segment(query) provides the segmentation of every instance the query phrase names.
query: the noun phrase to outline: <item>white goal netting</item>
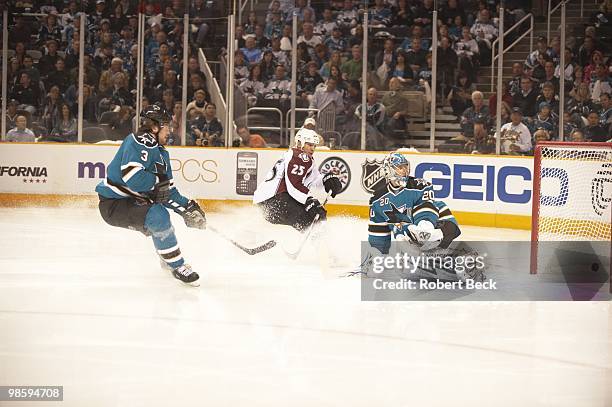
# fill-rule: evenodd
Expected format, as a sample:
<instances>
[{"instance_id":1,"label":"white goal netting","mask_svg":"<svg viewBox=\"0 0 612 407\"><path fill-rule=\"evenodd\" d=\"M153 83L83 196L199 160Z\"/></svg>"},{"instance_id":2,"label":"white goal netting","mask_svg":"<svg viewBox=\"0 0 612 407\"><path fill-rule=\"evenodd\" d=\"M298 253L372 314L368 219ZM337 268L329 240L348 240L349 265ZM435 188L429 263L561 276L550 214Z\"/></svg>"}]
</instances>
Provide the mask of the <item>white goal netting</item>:
<instances>
[{"instance_id":1,"label":"white goal netting","mask_svg":"<svg viewBox=\"0 0 612 407\"><path fill-rule=\"evenodd\" d=\"M561 143L556 145L544 145L536 152L534 178L539 176L539 202L534 202L534 222L533 226L536 230L534 236L539 241L554 241L583 240L600 241L611 240L612 206L612 144L599 143L598 145ZM537 199L537 191L534 191L534 198ZM537 188L537 181L533 186Z\"/></svg>"}]
</instances>

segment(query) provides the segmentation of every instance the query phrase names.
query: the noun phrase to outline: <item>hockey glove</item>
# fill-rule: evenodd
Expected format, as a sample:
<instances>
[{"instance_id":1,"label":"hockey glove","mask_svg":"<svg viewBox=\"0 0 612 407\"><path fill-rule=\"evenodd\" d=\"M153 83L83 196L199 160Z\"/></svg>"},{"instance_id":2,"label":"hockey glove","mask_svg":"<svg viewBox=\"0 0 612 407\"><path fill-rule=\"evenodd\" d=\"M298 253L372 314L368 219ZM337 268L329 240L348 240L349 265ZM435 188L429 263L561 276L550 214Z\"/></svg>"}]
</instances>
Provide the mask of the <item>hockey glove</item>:
<instances>
[{"instance_id":1,"label":"hockey glove","mask_svg":"<svg viewBox=\"0 0 612 407\"><path fill-rule=\"evenodd\" d=\"M181 213L182 216L187 227L191 228L206 229L206 222L205 213L196 201L190 200L184 212Z\"/></svg>"},{"instance_id":2,"label":"hockey glove","mask_svg":"<svg viewBox=\"0 0 612 407\"><path fill-rule=\"evenodd\" d=\"M313 220L318 213L319 217L319 220L326 220L326 215L327 213L325 208L321 204L318 200L312 197L308 197L304 205L305 211Z\"/></svg>"},{"instance_id":3,"label":"hockey glove","mask_svg":"<svg viewBox=\"0 0 612 407\"><path fill-rule=\"evenodd\" d=\"M163 180L161 180L156 184L155 184L154 188L149 194L150 199L156 204L164 204L168 202L170 198L170 182L167 178Z\"/></svg>"},{"instance_id":4,"label":"hockey glove","mask_svg":"<svg viewBox=\"0 0 612 407\"><path fill-rule=\"evenodd\" d=\"M342 184L339 178L335 174L329 173L325 175L322 180L326 192L331 192L331 197L333 198L342 191Z\"/></svg>"}]
</instances>

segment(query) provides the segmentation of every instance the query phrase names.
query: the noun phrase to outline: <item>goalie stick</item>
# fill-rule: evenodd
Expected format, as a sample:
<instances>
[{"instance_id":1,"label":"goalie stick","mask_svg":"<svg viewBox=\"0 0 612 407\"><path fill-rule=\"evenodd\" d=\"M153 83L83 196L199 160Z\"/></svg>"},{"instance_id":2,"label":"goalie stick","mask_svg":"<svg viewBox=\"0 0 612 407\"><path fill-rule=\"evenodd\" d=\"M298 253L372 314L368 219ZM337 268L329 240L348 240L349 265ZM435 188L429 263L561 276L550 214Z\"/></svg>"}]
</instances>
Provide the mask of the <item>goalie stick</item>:
<instances>
[{"instance_id":1,"label":"goalie stick","mask_svg":"<svg viewBox=\"0 0 612 407\"><path fill-rule=\"evenodd\" d=\"M276 244L276 240L271 240L259 246L252 248L248 248L240 244L227 236L220 231L213 227L208 224L207 229L215 233L241 250L250 255L254 255L273 248Z\"/></svg>"},{"instance_id":2,"label":"goalie stick","mask_svg":"<svg viewBox=\"0 0 612 407\"><path fill-rule=\"evenodd\" d=\"M298 257L310 236L320 216L321 215L317 214L314 219L303 239L295 252L290 252L282 248L283 252L291 259L296 260ZM331 192L328 192L322 205L323 206L326 204L330 196Z\"/></svg>"}]
</instances>

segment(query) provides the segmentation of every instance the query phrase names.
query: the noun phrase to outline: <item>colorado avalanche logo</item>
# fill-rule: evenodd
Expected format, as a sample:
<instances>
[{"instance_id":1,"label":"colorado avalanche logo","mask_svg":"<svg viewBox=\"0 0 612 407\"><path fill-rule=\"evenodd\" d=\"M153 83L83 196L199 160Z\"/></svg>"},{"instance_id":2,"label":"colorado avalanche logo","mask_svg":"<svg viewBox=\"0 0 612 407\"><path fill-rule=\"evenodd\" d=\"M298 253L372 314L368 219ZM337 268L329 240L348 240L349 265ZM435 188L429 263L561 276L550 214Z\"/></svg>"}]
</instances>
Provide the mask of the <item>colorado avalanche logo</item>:
<instances>
[{"instance_id":1,"label":"colorado avalanche logo","mask_svg":"<svg viewBox=\"0 0 612 407\"><path fill-rule=\"evenodd\" d=\"M329 157L322 162L319 168L319 173L326 174L331 173L335 175L340 179L342 186L340 193L344 192L347 188L350 183L351 179L351 173L349 165L342 158L338 157Z\"/></svg>"},{"instance_id":2,"label":"colorado avalanche logo","mask_svg":"<svg viewBox=\"0 0 612 407\"><path fill-rule=\"evenodd\" d=\"M366 158L365 162L362 165L362 170L361 185L365 191L372 194L378 187L385 183L384 174L382 166L383 160L370 160Z\"/></svg>"}]
</instances>

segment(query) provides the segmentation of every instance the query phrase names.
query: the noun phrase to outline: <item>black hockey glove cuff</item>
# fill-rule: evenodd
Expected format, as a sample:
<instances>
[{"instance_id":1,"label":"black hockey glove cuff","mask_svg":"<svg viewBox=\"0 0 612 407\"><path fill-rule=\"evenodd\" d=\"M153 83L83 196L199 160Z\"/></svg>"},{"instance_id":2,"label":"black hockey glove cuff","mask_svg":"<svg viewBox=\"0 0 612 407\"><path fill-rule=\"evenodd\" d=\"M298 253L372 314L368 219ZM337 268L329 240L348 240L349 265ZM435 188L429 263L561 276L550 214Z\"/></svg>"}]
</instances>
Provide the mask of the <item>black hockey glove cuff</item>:
<instances>
[{"instance_id":1,"label":"black hockey glove cuff","mask_svg":"<svg viewBox=\"0 0 612 407\"><path fill-rule=\"evenodd\" d=\"M196 201L190 200L187 205L184 212L181 213L187 227L191 228L206 229L206 222L205 213Z\"/></svg>"},{"instance_id":2,"label":"black hockey glove cuff","mask_svg":"<svg viewBox=\"0 0 612 407\"><path fill-rule=\"evenodd\" d=\"M308 197L304 205L305 210L308 215L313 219L315 218L318 213L319 216L319 220L325 220L327 212L326 210L317 199L312 197Z\"/></svg>"},{"instance_id":3,"label":"black hockey glove cuff","mask_svg":"<svg viewBox=\"0 0 612 407\"><path fill-rule=\"evenodd\" d=\"M322 180L326 192L331 192L331 197L334 198L337 194L341 192L342 188L342 184L339 178L333 174L329 173L325 175Z\"/></svg>"},{"instance_id":4,"label":"black hockey glove cuff","mask_svg":"<svg viewBox=\"0 0 612 407\"><path fill-rule=\"evenodd\" d=\"M156 204L164 204L168 202L170 198L170 180L166 179L155 184L154 188L149 194L150 199Z\"/></svg>"}]
</instances>

